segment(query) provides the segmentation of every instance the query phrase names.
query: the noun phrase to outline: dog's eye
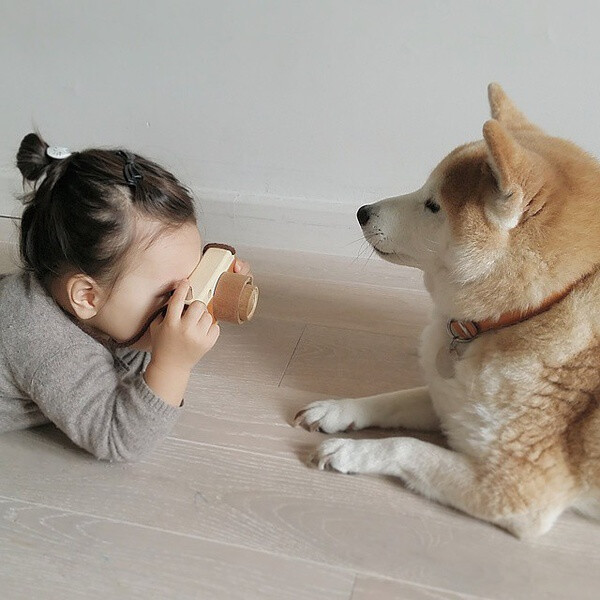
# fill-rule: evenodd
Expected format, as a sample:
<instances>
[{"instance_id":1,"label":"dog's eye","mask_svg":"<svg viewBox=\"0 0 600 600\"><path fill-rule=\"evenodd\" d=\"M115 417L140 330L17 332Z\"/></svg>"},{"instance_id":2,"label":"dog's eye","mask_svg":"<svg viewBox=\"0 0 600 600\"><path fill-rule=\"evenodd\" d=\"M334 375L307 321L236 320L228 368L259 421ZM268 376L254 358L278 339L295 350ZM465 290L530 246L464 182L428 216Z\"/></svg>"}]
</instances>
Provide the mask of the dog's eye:
<instances>
[{"instance_id":1,"label":"dog's eye","mask_svg":"<svg viewBox=\"0 0 600 600\"><path fill-rule=\"evenodd\" d=\"M429 198L425 203L425 207L433 213L437 213L440 209L440 205L436 203L433 199Z\"/></svg>"}]
</instances>

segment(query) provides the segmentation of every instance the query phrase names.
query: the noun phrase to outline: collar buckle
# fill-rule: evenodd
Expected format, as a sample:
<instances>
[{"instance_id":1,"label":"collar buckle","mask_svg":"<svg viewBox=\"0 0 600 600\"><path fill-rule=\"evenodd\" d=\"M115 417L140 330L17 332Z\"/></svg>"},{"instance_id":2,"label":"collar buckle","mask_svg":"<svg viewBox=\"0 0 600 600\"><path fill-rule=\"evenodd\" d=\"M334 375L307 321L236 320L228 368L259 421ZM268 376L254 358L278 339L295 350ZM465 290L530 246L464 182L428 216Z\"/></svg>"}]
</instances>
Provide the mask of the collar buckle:
<instances>
[{"instance_id":1,"label":"collar buckle","mask_svg":"<svg viewBox=\"0 0 600 600\"><path fill-rule=\"evenodd\" d=\"M480 335L481 331L477 323L472 321L461 321L452 319L447 322L447 330L449 334L453 339L452 344L461 343L467 343L478 337Z\"/></svg>"}]
</instances>

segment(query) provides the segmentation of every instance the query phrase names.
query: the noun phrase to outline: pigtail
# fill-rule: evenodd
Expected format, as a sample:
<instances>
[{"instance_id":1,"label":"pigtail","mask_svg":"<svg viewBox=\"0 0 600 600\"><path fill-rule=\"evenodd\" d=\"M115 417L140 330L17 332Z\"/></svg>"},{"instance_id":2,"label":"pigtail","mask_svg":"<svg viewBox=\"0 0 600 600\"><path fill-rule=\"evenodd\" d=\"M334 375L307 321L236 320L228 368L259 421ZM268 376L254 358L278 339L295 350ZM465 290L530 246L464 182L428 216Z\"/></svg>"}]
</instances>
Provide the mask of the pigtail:
<instances>
[{"instance_id":1,"label":"pigtail","mask_svg":"<svg viewBox=\"0 0 600 600\"><path fill-rule=\"evenodd\" d=\"M44 176L47 172L48 168L53 160L46 153L46 149L50 146L36 133L29 133L23 139L17 153L17 166L24 179L30 182L36 182Z\"/></svg>"}]
</instances>

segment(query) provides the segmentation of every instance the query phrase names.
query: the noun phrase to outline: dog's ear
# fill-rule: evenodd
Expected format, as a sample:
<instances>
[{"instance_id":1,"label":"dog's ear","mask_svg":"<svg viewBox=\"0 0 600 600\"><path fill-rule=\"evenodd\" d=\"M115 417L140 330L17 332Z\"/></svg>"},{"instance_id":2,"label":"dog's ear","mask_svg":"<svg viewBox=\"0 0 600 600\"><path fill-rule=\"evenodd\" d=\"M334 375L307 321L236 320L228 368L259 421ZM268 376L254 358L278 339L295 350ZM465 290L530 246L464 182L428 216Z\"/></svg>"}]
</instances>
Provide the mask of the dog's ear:
<instances>
[{"instance_id":1,"label":"dog's ear","mask_svg":"<svg viewBox=\"0 0 600 600\"><path fill-rule=\"evenodd\" d=\"M483 127L483 136L487 146L488 156L488 161L496 180L499 193L494 196L486 207L488 213L498 225L505 229L511 229L518 224L524 212L543 186L544 178L547 174L547 165L541 156L523 147L499 121L493 119L486 122Z\"/></svg>"},{"instance_id":2,"label":"dog's ear","mask_svg":"<svg viewBox=\"0 0 600 600\"><path fill-rule=\"evenodd\" d=\"M528 130L542 132L539 128L528 120L522 112L518 109L510 98L506 94L502 88L498 83L490 83L488 86L488 96L492 118L500 122L510 129Z\"/></svg>"}]
</instances>

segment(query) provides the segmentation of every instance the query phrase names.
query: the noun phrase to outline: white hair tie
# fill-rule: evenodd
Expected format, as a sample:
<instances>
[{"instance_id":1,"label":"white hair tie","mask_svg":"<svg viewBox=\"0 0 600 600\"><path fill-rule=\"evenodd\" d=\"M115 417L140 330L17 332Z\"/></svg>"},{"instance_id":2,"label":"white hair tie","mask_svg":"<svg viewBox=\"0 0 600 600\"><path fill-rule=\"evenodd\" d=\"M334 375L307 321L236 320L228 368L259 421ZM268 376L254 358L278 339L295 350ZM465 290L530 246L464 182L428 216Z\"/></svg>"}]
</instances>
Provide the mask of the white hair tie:
<instances>
[{"instance_id":1,"label":"white hair tie","mask_svg":"<svg viewBox=\"0 0 600 600\"><path fill-rule=\"evenodd\" d=\"M72 153L68 148L62 147L53 146L49 146L46 150L47 156L54 159L63 159L69 157Z\"/></svg>"}]
</instances>

